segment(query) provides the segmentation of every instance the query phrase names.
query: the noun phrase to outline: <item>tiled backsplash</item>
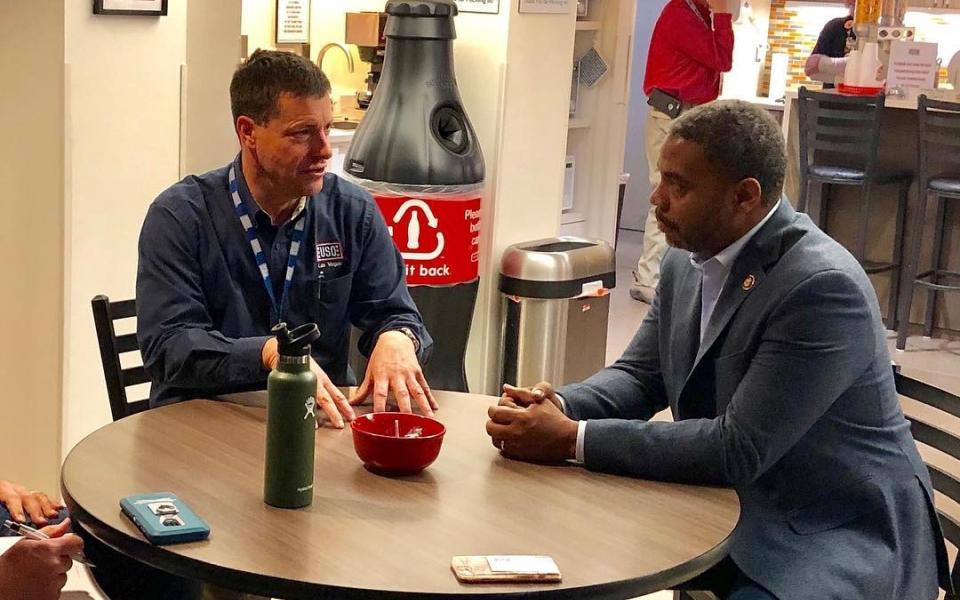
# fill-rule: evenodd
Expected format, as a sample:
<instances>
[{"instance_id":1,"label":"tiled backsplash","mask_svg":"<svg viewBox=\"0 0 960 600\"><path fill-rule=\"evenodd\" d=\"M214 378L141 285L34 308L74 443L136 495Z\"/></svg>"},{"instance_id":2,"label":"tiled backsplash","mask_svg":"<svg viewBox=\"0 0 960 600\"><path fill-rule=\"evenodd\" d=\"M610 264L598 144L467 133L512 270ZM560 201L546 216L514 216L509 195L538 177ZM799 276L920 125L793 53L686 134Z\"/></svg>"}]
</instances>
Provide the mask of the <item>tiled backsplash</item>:
<instances>
[{"instance_id":1,"label":"tiled backsplash","mask_svg":"<svg viewBox=\"0 0 960 600\"><path fill-rule=\"evenodd\" d=\"M794 90L801 86L819 87L820 83L809 80L804 73L804 65L814 46L820 31L829 19L846 15L847 11L842 5L820 5L796 3L785 0L772 0L769 25L768 49L757 92L761 97L768 94L770 83L772 54L785 53L789 56L787 78L787 90ZM910 11L905 18L906 24L917 28L917 41L939 42L939 54L943 61L944 68L941 72L941 82L946 78L945 66L956 51L960 49L960 40L956 34L960 29L960 13L924 13Z\"/></svg>"}]
</instances>

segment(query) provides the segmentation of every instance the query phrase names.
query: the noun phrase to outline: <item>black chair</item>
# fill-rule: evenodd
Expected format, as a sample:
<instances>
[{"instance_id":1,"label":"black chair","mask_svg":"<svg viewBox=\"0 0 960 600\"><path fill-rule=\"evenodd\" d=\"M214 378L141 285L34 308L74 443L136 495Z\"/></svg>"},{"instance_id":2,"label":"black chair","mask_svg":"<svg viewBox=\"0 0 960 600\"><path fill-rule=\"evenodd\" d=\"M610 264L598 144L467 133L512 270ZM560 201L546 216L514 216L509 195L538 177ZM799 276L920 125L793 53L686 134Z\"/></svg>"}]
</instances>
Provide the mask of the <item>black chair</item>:
<instances>
[{"instance_id":1,"label":"black chair","mask_svg":"<svg viewBox=\"0 0 960 600\"><path fill-rule=\"evenodd\" d=\"M946 201L960 199L960 103L934 101L921 94L918 104L918 151L920 200L913 235L912 244L906 263L908 287L904 290L899 302L897 337L896 347L901 350L905 348L914 288L920 286L927 289L927 304L923 324L925 336L930 337L933 331L938 292L960 292L960 285L944 285L940 279L960 279L960 273L944 270L943 248L944 234L946 227ZM931 269L918 273L927 204L932 195L936 206ZM930 160L933 156L945 162L954 172L931 173Z\"/></svg>"},{"instance_id":2,"label":"black chair","mask_svg":"<svg viewBox=\"0 0 960 600\"><path fill-rule=\"evenodd\" d=\"M903 236L907 205L913 174L909 170L883 171L878 164L881 117L885 101L884 95L863 97L843 96L831 93L814 92L801 87L798 94L799 106L800 197L797 208L805 213L812 204L811 219L825 231L830 201L830 193L833 185L862 187L857 241L851 250L868 274L890 272L891 280L886 327L896 329L897 303L903 248ZM874 188L883 185L898 185L900 189L897 211L894 245L890 262L866 261L866 250L869 219ZM810 192L815 192L816 203L809 203Z\"/></svg>"},{"instance_id":3,"label":"black chair","mask_svg":"<svg viewBox=\"0 0 960 600\"><path fill-rule=\"evenodd\" d=\"M944 428L943 423L960 418L960 397L926 383L901 374L898 367L894 367L895 386L899 395L922 404L929 409L924 416L913 414L909 405L904 406L914 439L920 444L934 448L960 461L960 437ZM927 465L935 490L956 502L960 502L960 479L943 468L927 461ZM960 549L960 521L938 508L937 512L946 542ZM960 590L960 561L955 560L950 572L954 590ZM960 600L959 595L947 593L944 600ZM935 420L929 415L936 415Z\"/></svg>"},{"instance_id":4,"label":"black chair","mask_svg":"<svg viewBox=\"0 0 960 600\"><path fill-rule=\"evenodd\" d=\"M104 295L97 295L91 302L95 326L99 344L100 353L113 421L145 410L149 407L147 399L128 402L126 387L150 382L143 365L126 368L121 367L120 354L139 351L138 341L135 333L116 335L114 321L122 319L136 317L135 299L112 302Z\"/></svg>"}]
</instances>

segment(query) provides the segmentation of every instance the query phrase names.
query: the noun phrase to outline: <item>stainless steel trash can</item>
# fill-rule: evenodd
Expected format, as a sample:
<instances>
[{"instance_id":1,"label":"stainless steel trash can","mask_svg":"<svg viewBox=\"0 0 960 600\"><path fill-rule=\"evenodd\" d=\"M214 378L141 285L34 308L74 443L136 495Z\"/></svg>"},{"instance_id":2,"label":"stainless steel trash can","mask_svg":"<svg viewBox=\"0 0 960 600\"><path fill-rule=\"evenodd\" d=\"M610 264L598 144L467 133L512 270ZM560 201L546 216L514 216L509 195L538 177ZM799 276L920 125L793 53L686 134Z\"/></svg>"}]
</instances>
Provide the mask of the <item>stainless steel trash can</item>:
<instances>
[{"instance_id":1,"label":"stainless steel trash can","mask_svg":"<svg viewBox=\"0 0 960 600\"><path fill-rule=\"evenodd\" d=\"M531 386L544 379L558 385L579 381L591 375L604 366L609 312L609 290L615 286L615 252L607 242L573 237L556 237L526 242L508 247L502 256L499 284L504 306L502 336L501 382L521 386Z\"/></svg>"}]
</instances>

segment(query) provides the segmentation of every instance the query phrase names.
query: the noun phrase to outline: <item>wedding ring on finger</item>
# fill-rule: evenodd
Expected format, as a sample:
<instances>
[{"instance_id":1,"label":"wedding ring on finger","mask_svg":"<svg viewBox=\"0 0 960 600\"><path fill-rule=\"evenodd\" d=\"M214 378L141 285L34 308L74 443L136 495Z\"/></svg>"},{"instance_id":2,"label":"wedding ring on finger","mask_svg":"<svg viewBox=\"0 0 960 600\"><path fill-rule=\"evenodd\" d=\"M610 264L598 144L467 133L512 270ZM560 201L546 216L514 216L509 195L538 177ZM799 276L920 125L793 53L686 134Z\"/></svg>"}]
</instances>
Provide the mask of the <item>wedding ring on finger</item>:
<instances>
[{"instance_id":1,"label":"wedding ring on finger","mask_svg":"<svg viewBox=\"0 0 960 600\"><path fill-rule=\"evenodd\" d=\"M531 389L531 393L533 397L539 400L544 398L545 395L544 390L538 387L535 387Z\"/></svg>"}]
</instances>

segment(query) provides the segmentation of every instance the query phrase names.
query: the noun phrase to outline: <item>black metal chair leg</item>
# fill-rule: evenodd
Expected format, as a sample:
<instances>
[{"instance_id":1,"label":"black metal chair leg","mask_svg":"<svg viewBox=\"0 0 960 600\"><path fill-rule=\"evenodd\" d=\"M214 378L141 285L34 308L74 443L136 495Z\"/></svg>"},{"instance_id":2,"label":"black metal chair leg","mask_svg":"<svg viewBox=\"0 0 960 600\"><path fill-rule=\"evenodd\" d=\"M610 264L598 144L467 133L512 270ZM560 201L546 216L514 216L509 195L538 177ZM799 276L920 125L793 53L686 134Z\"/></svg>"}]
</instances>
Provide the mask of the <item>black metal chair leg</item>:
<instances>
[{"instance_id":1,"label":"black metal chair leg","mask_svg":"<svg viewBox=\"0 0 960 600\"><path fill-rule=\"evenodd\" d=\"M830 184L823 183L815 180L808 183L809 188L808 193L809 197L807 201L807 213L809 217L818 228L825 231L825 223L822 217L830 188Z\"/></svg>"},{"instance_id":2,"label":"black metal chair leg","mask_svg":"<svg viewBox=\"0 0 960 600\"><path fill-rule=\"evenodd\" d=\"M900 195L898 201L892 262L897 266L890 273L890 291L888 299L887 311L890 316L889 330L898 330L898 307L899 293L902 286L902 279L905 271L903 257L904 253L903 242L907 208L909 200L909 193L911 182L907 181L901 184Z\"/></svg>"},{"instance_id":3,"label":"black metal chair leg","mask_svg":"<svg viewBox=\"0 0 960 600\"><path fill-rule=\"evenodd\" d=\"M869 223L870 207L872 198L873 186L868 179L863 188L863 197L860 206L860 221L855 256L862 264L866 259L866 244L869 228Z\"/></svg>"},{"instance_id":4,"label":"black metal chair leg","mask_svg":"<svg viewBox=\"0 0 960 600\"><path fill-rule=\"evenodd\" d=\"M942 267L942 248L946 221L945 217L946 205L945 199L938 194L933 197L936 204L936 214L934 240L932 248L931 261L933 272L929 281L935 284L940 284L939 272ZM925 337L931 337L934 328L939 292L933 289L927 289L927 303L924 321L924 333Z\"/></svg>"},{"instance_id":5,"label":"black metal chair leg","mask_svg":"<svg viewBox=\"0 0 960 600\"><path fill-rule=\"evenodd\" d=\"M809 179L801 174L800 179L799 191L800 195L797 205L797 211L803 213L807 213L809 189L810 183ZM803 166L801 166L801 171L803 170Z\"/></svg>"},{"instance_id":6,"label":"black metal chair leg","mask_svg":"<svg viewBox=\"0 0 960 600\"><path fill-rule=\"evenodd\" d=\"M905 279L908 288L904 290L899 301L897 337L896 348L900 350L904 350L908 334L914 289L914 284L917 275L920 256L927 204L929 194L925 188L921 187L919 194L919 200L917 213L914 224L910 248L907 254Z\"/></svg>"}]
</instances>

